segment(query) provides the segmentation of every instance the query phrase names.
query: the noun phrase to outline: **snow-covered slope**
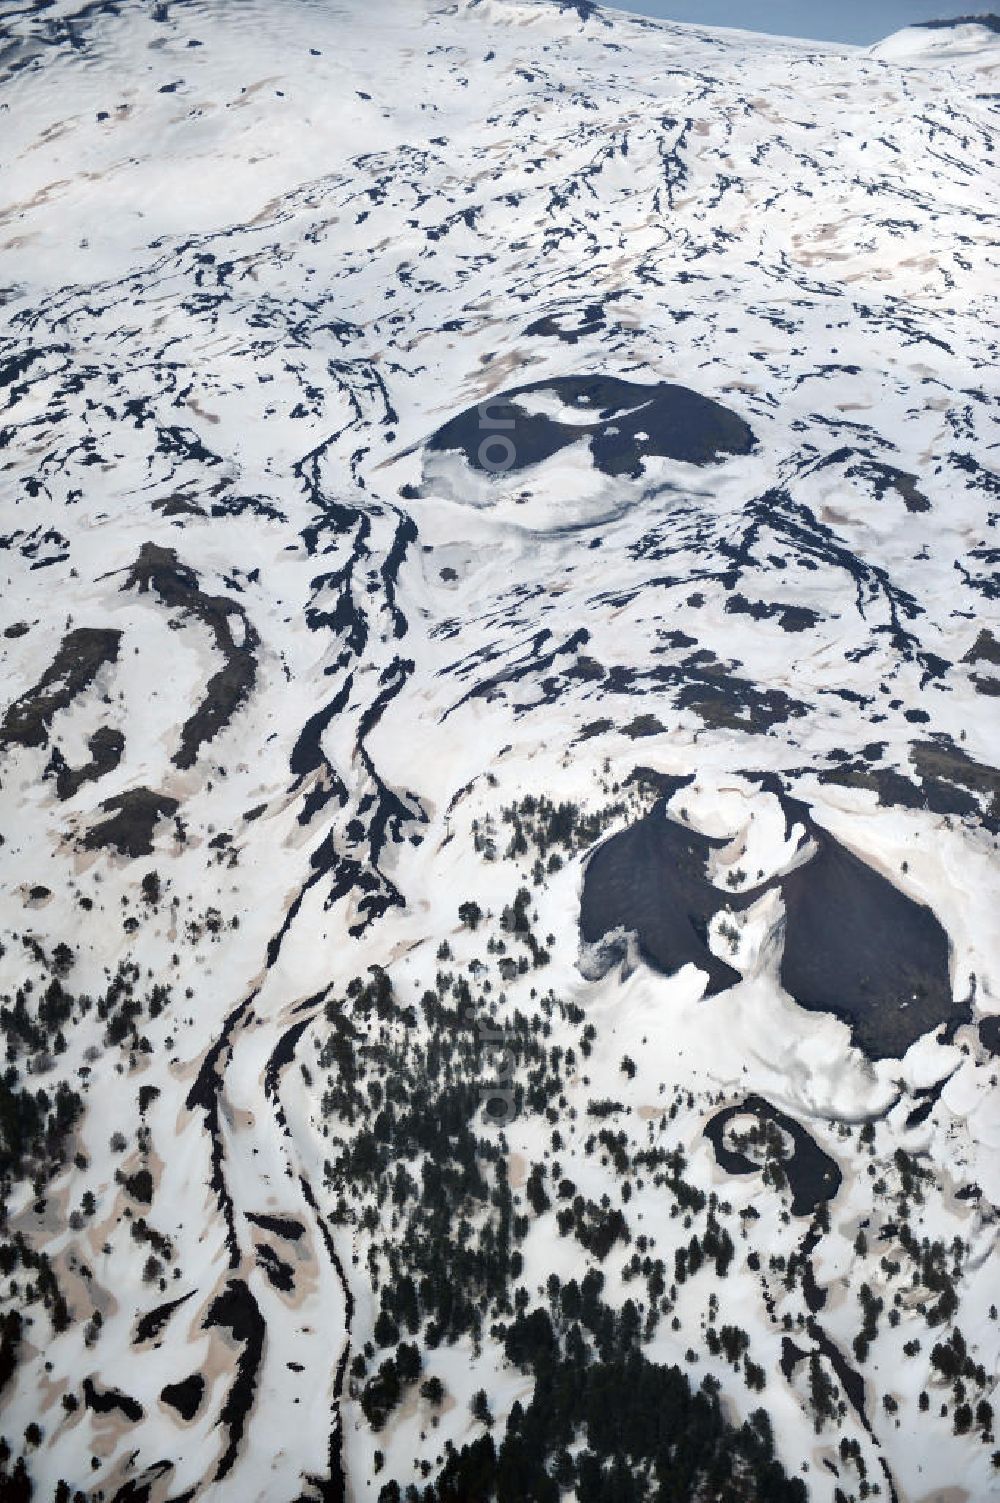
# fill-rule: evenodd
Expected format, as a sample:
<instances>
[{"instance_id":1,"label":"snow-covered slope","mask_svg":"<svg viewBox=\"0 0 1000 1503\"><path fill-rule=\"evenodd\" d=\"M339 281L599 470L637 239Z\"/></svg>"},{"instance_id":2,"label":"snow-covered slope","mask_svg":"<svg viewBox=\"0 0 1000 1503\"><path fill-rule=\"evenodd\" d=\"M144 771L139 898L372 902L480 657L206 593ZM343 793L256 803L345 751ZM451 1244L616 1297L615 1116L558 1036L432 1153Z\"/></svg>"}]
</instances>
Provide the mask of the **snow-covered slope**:
<instances>
[{"instance_id":1,"label":"snow-covered slope","mask_svg":"<svg viewBox=\"0 0 1000 1503\"><path fill-rule=\"evenodd\" d=\"M488 1497L498 1452L507 1496L644 1497L683 1474L689 1497L980 1499L993 1493L1000 1036L998 687L997 96L987 27L923 60L894 41L879 54L645 21L576 3L511 0L105 4L8 5L2 18L0 733L3 1017L0 1460L12 1498L263 1499ZM621 1394L660 1422L615 1429Z\"/></svg>"}]
</instances>

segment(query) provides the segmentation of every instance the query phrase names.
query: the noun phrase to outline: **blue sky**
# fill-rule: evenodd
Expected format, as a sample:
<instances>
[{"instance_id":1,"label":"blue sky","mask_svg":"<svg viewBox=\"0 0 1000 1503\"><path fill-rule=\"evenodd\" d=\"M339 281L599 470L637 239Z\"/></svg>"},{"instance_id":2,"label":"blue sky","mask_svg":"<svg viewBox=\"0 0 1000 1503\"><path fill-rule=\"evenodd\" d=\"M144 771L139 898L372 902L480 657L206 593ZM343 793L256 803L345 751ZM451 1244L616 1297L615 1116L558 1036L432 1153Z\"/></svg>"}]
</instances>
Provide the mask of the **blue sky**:
<instances>
[{"instance_id":1,"label":"blue sky","mask_svg":"<svg viewBox=\"0 0 1000 1503\"><path fill-rule=\"evenodd\" d=\"M718 26L730 26L795 36L868 45L913 22L988 11L991 4L969 0L953 5L944 0L836 0L836 4L820 0L605 0L615 8L664 19Z\"/></svg>"}]
</instances>

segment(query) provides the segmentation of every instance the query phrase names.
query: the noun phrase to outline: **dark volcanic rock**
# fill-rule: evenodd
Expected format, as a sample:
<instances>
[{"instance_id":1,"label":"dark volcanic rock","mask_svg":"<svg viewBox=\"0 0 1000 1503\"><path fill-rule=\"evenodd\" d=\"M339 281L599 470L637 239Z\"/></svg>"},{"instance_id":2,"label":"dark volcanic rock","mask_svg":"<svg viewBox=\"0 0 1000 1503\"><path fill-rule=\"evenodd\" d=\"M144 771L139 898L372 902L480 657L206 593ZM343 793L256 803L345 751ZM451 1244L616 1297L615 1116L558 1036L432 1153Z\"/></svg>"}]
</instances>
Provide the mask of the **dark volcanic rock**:
<instances>
[{"instance_id":1,"label":"dark volcanic rock","mask_svg":"<svg viewBox=\"0 0 1000 1503\"><path fill-rule=\"evenodd\" d=\"M588 437L595 466L610 476L640 477L644 472L643 460L654 455L704 466L727 455L750 453L757 443L750 428L741 418L715 401L685 387L663 383L648 385L606 377L565 377L534 383L503 393L461 413L437 430L428 442L430 450L461 452L471 466L489 472L518 471L546 460L569 445ZM527 410L518 399L537 393L551 394L572 411L592 413L593 422L565 421Z\"/></svg>"},{"instance_id":2,"label":"dark volcanic rock","mask_svg":"<svg viewBox=\"0 0 1000 1503\"><path fill-rule=\"evenodd\" d=\"M733 665L714 660L712 653L703 650L687 658L678 671L677 679L681 686L676 698L677 708L691 710L708 726L742 731L752 734L765 734L775 726L808 714L808 706L779 689L763 688L731 671Z\"/></svg>"},{"instance_id":3,"label":"dark volcanic rock","mask_svg":"<svg viewBox=\"0 0 1000 1503\"><path fill-rule=\"evenodd\" d=\"M219 1414L219 1422L228 1430L229 1442L215 1473L215 1481L222 1480L234 1464L253 1403L266 1331L265 1323L256 1300L245 1282L237 1277L227 1280L226 1289L215 1298L203 1323L203 1328L221 1327L231 1332L232 1339L243 1348L236 1364L235 1377Z\"/></svg>"},{"instance_id":4,"label":"dark volcanic rock","mask_svg":"<svg viewBox=\"0 0 1000 1503\"><path fill-rule=\"evenodd\" d=\"M154 1339L159 1336L176 1310L193 1297L192 1291L178 1299L165 1303L142 1315L137 1322L136 1333L133 1339L136 1345Z\"/></svg>"},{"instance_id":5,"label":"dark volcanic rock","mask_svg":"<svg viewBox=\"0 0 1000 1503\"><path fill-rule=\"evenodd\" d=\"M727 1173L739 1175L762 1172L762 1165L751 1158L726 1146L725 1130L733 1119L748 1115L758 1118L762 1145L766 1141L777 1142L779 1134L766 1135L770 1123L791 1137L793 1146L790 1154L777 1154L793 1195L792 1212L796 1215L810 1214L822 1203L835 1197L843 1180L837 1163L821 1149L801 1125L760 1096L752 1095L718 1113L705 1125L705 1134L712 1143L718 1163Z\"/></svg>"},{"instance_id":6,"label":"dark volcanic rock","mask_svg":"<svg viewBox=\"0 0 1000 1503\"><path fill-rule=\"evenodd\" d=\"M88 740L88 748L91 754L90 761L76 768L69 767L58 748L54 746L50 766L45 772L55 771L57 795L62 800L70 799L86 783L98 780L116 768L120 764L125 746L125 739L122 733L110 727L100 727Z\"/></svg>"},{"instance_id":7,"label":"dark volcanic rock","mask_svg":"<svg viewBox=\"0 0 1000 1503\"><path fill-rule=\"evenodd\" d=\"M881 500L890 489L895 490L903 501L908 512L915 513L930 511L930 502L918 488L917 476L881 462L869 459L846 470L848 477L862 477L872 485L876 499Z\"/></svg>"},{"instance_id":8,"label":"dark volcanic rock","mask_svg":"<svg viewBox=\"0 0 1000 1503\"><path fill-rule=\"evenodd\" d=\"M835 767L822 769L818 774L820 782L870 789L877 793L880 805L930 810L934 813L967 817L995 833L1000 831L1000 774L996 769L977 762L944 735L936 734L932 740L913 742L909 748L909 759L918 776L915 780L893 766L876 767L864 759L840 760ZM980 693L993 693L988 684L999 682L980 679L975 686Z\"/></svg>"},{"instance_id":9,"label":"dark volcanic rock","mask_svg":"<svg viewBox=\"0 0 1000 1503\"><path fill-rule=\"evenodd\" d=\"M123 1414L131 1423L138 1423L143 1417L143 1407L134 1399L117 1389L98 1390L89 1376L82 1381L86 1406L97 1414L108 1414L117 1411Z\"/></svg>"},{"instance_id":10,"label":"dark volcanic rock","mask_svg":"<svg viewBox=\"0 0 1000 1503\"><path fill-rule=\"evenodd\" d=\"M297 1241L303 1236L305 1229L300 1221L290 1218L277 1216L265 1213L258 1213L246 1212L246 1219L255 1225L272 1232L283 1239Z\"/></svg>"},{"instance_id":11,"label":"dark volcanic rock","mask_svg":"<svg viewBox=\"0 0 1000 1503\"><path fill-rule=\"evenodd\" d=\"M979 1035L980 1041L984 1048L994 1055L1000 1054L1000 1014L982 1019L979 1024Z\"/></svg>"},{"instance_id":12,"label":"dark volcanic rock","mask_svg":"<svg viewBox=\"0 0 1000 1503\"><path fill-rule=\"evenodd\" d=\"M166 1385L162 1390L160 1396L162 1401L176 1410L186 1422L190 1422L195 1416L200 1406L205 1388L204 1379L200 1373L195 1373L182 1381Z\"/></svg>"},{"instance_id":13,"label":"dark volcanic rock","mask_svg":"<svg viewBox=\"0 0 1000 1503\"><path fill-rule=\"evenodd\" d=\"M807 607L780 603L750 602L741 593L735 593L727 599L725 608L728 614L745 614L757 621L764 619L776 619L783 630L794 633L800 632L814 627L821 619L817 612Z\"/></svg>"},{"instance_id":14,"label":"dark volcanic rock","mask_svg":"<svg viewBox=\"0 0 1000 1503\"><path fill-rule=\"evenodd\" d=\"M101 667L117 659L122 632L113 629L79 628L66 634L51 664L37 684L7 709L0 730L0 743L16 743L26 746L43 746L47 744L50 725L55 712L65 708L92 683Z\"/></svg>"},{"instance_id":15,"label":"dark volcanic rock","mask_svg":"<svg viewBox=\"0 0 1000 1503\"><path fill-rule=\"evenodd\" d=\"M872 1058L900 1058L914 1041L947 1019L953 1010L947 934L931 910L913 900L816 824L801 805L790 805L818 847L814 856L781 880L787 921L780 976L783 985L798 1004L810 1010L830 1012L850 1023L853 1039Z\"/></svg>"},{"instance_id":16,"label":"dark volcanic rock","mask_svg":"<svg viewBox=\"0 0 1000 1503\"><path fill-rule=\"evenodd\" d=\"M979 633L976 641L972 648L962 657L962 662L973 664L983 661L1000 667L1000 645L990 630L983 628Z\"/></svg>"},{"instance_id":17,"label":"dark volcanic rock","mask_svg":"<svg viewBox=\"0 0 1000 1503\"><path fill-rule=\"evenodd\" d=\"M202 590L197 573L179 560L176 550L148 542L143 544L135 564L129 570L125 588L135 588L141 593L154 592L166 606L179 609L199 620L210 632L225 663L207 682L201 704L181 728L179 747L172 760L181 770L193 767L202 746L217 737L251 693L256 681L258 636L242 605L226 597L211 595ZM242 642L236 642L231 622L237 619L241 622Z\"/></svg>"},{"instance_id":18,"label":"dark volcanic rock","mask_svg":"<svg viewBox=\"0 0 1000 1503\"><path fill-rule=\"evenodd\" d=\"M633 740L642 739L661 734L665 731L665 727L657 717L651 714L636 716L632 722L622 727L622 733Z\"/></svg>"},{"instance_id":19,"label":"dark volcanic rock","mask_svg":"<svg viewBox=\"0 0 1000 1503\"><path fill-rule=\"evenodd\" d=\"M177 800L162 794L155 793L147 788L139 788L105 801L101 806L111 817L91 829L85 837L84 844L88 850L110 845L124 855L133 857L151 854L153 832L159 820L175 813L179 805Z\"/></svg>"},{"instance_id":20,"label":"dark volcanic rock","mask_svg":"<svg viewBox=\"0 0 1000 1503\"><path fill-rule=\"evenodd\" d=\"M995 833L1000 832L1000 770L977 762L945 735L937 734L931 740L914 742L910 749L910 757L923 783L928 806L936 812L970 814L980 819L987 829Z\"/></svg>"},{"instance_id":21,"label":"dark volcanic rock","mask_svg":"<svg viewBox=\"0 0 1000 1503\"><path fill-rule=\"evenodd\" d=\"M711 839L668 818L662 800L647 817L611 838L596 850L586 867L581 904L581 934L586 943L596 942L619 927L637 933L642 957L655 968L671 975L690 962L708 974L707 996L724 990L741 980L739 973L712 953L707 944L708 925L716 913L727 906L746 906L738 895L729 898L707 880L705 873L706 859L713 848L728 842Z\"/></svg>"},{"instance_id":22,"label":"dark volcanic rock","mask_svg":"<svg viewBox=\"0 0 1000 1503\"><path fill-rule=\"evenodd\" d=\"M996 34L1000 35L1000 16L991 13L967 14L957 17L915 22L911 23L921 28L934 30L943 29L952 29L964 25L974 24Z\"/></svg>"},{"instance_id":23,"label":"dark volcanic rock","mask_svg":"<svg viewBox=\"0 0 1000 1503\"><path fill-rule=\"evenodd\" d=\"M968 1011L952 1001L948 936L932 911L909 897L818 825L803 803L783 797L788 829L799 821L815 848L813 855L772 884L781 887L786 917L780 976L784 989L806 1010L831 1013L851 1025L853 1042L872 1059L901 1057L914 1041L942 1024L966 1020ZM598 846L586 866L581 902L581 936L593 944L618 929L636 933L643 960L669 975L691 962L709 975L708 996L737 984L741 975L708 948L708 926L722 910L741 911L757 900L765 889L723 892L707 879L707 861L713 848L725 845L667 817L662 799L647 817Z\"/></svg>"}]
</instances>

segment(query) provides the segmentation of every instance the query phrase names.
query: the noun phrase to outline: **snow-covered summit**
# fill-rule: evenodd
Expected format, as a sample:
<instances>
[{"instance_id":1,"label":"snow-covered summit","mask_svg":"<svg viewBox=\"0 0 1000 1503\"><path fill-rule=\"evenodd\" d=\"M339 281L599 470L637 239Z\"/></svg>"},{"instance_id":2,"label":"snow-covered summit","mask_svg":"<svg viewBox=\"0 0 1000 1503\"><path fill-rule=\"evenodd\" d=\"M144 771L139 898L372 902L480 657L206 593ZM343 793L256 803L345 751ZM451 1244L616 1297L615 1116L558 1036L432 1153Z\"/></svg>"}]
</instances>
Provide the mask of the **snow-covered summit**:
<instances>
[{"instance_id":1,"label":"snow-covered summit","mask_svg":"<svg viewBox=\"0 0 1000 1503\"><path fill-rule=\"evenodd\" d=\"M894 63L931 66L940 65L971 67L979 71L996 72L1000 67L1000 17L989 13L938 21L918 23L894 33L870 49L872 55Z\"/></svg>"},{"instance_id":2,"label":"snow-covered summit","mask_svg":"<svg viewBox=\"0 0 1000 1503\"><path fill-rule=\"evenodd\" d=\"M0 1485L5 1497L140 1503L491 1497L641 1498L667 1487L695 1498L984 1500L996 1490L999 909L997 91L850 49L649 21L580 3L274 0L7 5L0 51L0 669L0 1002L7 1054L0 1090Z\"/></svg>"}]
</instances>

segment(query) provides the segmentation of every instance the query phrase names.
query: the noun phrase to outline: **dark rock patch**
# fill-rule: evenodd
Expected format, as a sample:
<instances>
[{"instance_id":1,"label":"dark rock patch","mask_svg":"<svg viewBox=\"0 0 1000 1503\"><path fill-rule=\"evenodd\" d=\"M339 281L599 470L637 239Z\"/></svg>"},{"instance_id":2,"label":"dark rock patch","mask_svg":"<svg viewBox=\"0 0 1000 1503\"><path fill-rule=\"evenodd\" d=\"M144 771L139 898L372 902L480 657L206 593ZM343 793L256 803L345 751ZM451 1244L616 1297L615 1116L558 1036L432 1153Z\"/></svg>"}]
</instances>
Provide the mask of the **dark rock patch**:
<instances>
[{"instance_id":1,"label":"dark rock patch","mask_svg":"<svg viewBox=\"0 0 1000 1503\"><path fill-rule=\"evenodd\" d=\"M110 846L123 855L133 857L151 854L154 829L160 820L175 813L179 805L177 800L143 787L103 801L101 807L110 817L87 832L83 842L87 850Z\"/></svg>"},{"instance_id":2,"label":"dark rock patch","mask_svg":"<svg viewBox=\"0 0 1000 1503\"><path fill-rule=\"evenodd\" d=\"M665 729L662 723L655 715L647 714L635 717L632 722L622 728L622 733L633 740L645 738L663 733Z\"/></svg>"},{"instance_id":3,"label":"dark rock patch","mask_svg":"<svg viewBox=\"0 0 1000 1503\"><path fill-rule=\"evenodd\" d=\"M866 760L856 759L838 762L835 767L821 769L817 775L820 783L867 789L878 794L879 805L912 808L925 808L925 799L919 784L892 768L875 768Z\"/></svg>"},{"instance_id":4,"label":"dark rock patch","mask_svg":"<svg viewBox=\"0 0 1000 1503\"><path fill-rule=\"evenodd\" d=\"M69 706L77 696L93 682L102 666L117 660L122 632L114 629L78 628L66 634L51 664L37 684L7 709L0 730L0 744L18 744L29 747L46 745L52 720L58 711Z\"/></svg>"},{"instance_id":5,"label":"dark rock patch","mask_svg":"<svg viewBox=\"0 0 1000 1503\"><path fill-rule=\"evenodd\" d=\"M437 430L428 441L429 450L461 452L471 466L487 472L515 472L543 462L570 445L588 438L595 466L609 476L642 477L645 458L658 456L700 465L712 463L727 455L748 454L757 443L748 424L724 406L685 387L662 383L646 385L612 378L583 376L550 379L513 389L461 413ZM544 414L527 411L518 399L537 393L551 394L569 410L594 414L591 423L563 422Z\"/></svg>"},{"instance_id":6,"label":"dark rock patch","mask_svg":"<svg viewBox=\"0 0 1000 1503\"><path fill-rule=\"evenodd\" d=\"M613 729L613 721L608 718L601 718L583 725L576 739L580 741L588 740L605 733Z\"/></svg>"},{"instance_id":7,"label":"dark rock patch","mask_svg":"<svg viewBox=\"0 0 1000 1503\"><path fill-rule=\"evenodd\" d=\"M204 1328L221 1327L230 1331L232 1337L243 1349L237 1362L236 1375L219 1415L219 1422L228 1429L229 1443L216 1471L215 1481L222 1480L233 1467L252 1406L265 1337L265 1323L253 1294L243 1280L234 1278L228 1281L225 1292L216 1297L204 1322Z\"/></svg>"},{"instance_id":8,"label":"dark rock patch","mask_svg":"<svg viewBox=\"0 0 1000 1503\"><path fill-rule=\"evenodd\" d=\"M962 658L963 663L974 664L985 662L995 666L1000 666L1000 645L990 630L983 628L979 633L976 642Z\"/></svg>"},{"instance_id":9,"label":"dark rock patch","mask_svg":"<svg viewBox=\"0 0 1000 1503\"><path fill-rule=\"evenodd\" d=\"M0 389L10 386L26 374L32 364L43 357L44 352L38 349L28 351L21 355L13 355L3 361L0 365Z\"/></svg>"},{"instance_id":10,"label":"dark rock patch","mask_svg":"<svg viewBox=\"0 0 1000 1503\"><path fill-rule=\"evenodd\" d=\"M251 1223L286 1240L297 1241L304 1235L305 1228L301 1222L292 1218L280 1217L264 1213L256 1213L248 1212L245 1217Z\"/></svg>"},{"instance_id":11,"label":"dark rock patch","mask_svg":"<svg viewBox=\"0 0 1000 1503\"><path fill-rule=\"evenodd\" d=\"M918 513L930 510L930 501L918 488L916 476L881 462L868 460L851 467L846 472L849 477L862 477L872 485L876 499L881 500L890 489L895 490L902 500L908 512Z\"/></svg>"},{"instance_id":12,"label":"dark rock patch","mask_svg":"<svg viewBox=\"0 0 1000 1503\"><path fill-rule=\"evenodd\" d=\"M817 775L820 782L867 789L877 793L880 805L929 810L933 813L971 818L994 833L1000 832L1000 774L997 770L976 762L944 735L936 734L932 740L913 742L908 751L917 778L911 777L897 768L873 766L867 759L838 759L836 766L821 769Z\"/></svg>"},{"instance_id":13,"label":"dark rock patch","mask_svg":"<svg viewBox=\"0 0 1000 1503\"><path fill-rule=\"evenodd\" d=\"M812 1214L819 1205L834 1198L843 1180L837 1163L821 1149L801 1125L758 1095L750 1095L745 1100L716 1113L703 1129L711 1142L719 1165L728 1173L738 1175L762 1172L762 1165L746 1155L728 1147L725 1141L726 1128L733 1119L749 1115L757 1118L760 1124L759 1141L771 1160L778 1160L793 1195L792 1212L797 1216ZM782 1132L791 1136L793 1145L791 1154L783 1153ZM768 1124L780 1131L768 1132Z\"/></svg>"},{"instance_id":14,"label":"dark rock patch","mask_svg":"<svg viewBox=\"0 0 1000 1503\"><path fill-rule=\"evenodd\" d=\"M81 786L89 782L97 781L120 765L125 746L125 739L122 733L110 727L100 727L89 739L87 744L91 754L91 760L77 768L70 768L58 747L53 747L51 759L45 774L55 773L57 796L64 801L74 796Z\"/></svg>"},{"instance_id":15,"label":"dark rock patch","mask_svg":"<svg viewBox=\"0 0 1000 1503\"><path fill-rule=\"evenodd\" d=\"M990 630L984 628L979 633L975 644L962 658L963 663L974 665L983 662L993 666L1000 666L1000 645ZM972 674L971 679L978 693L991 696L1000 695L1000 678L978 674Z\"/></svg>"},{"instance_id":16,"label":"dark rock patch","mask_svg":"<svg viewBox=\"0 0 1000 1503\"><path fill-rule=\"evenodd\" d=\"M266 1275L272 1286L285 1293L291 1293L295 1288L294 1270L288 1262L280 1258L272 1247L265 1244L257 1247L257 1259L259 1266L263 1268Z\"/></svg>"},{"instance_id":17,"label":"dark rock patch","mask_svg":"<svg viewBox=\"0 0 1000 1503\"><path fill-rule=\"evenodd\" d=\"M913 22L913 25L926 29L936 30L951 29L965 25L976 25L1000 36L1000 16L990 13L982 14L969 14L953 18Z\"/></svg>"},{"instance_id":18,"label":"dark rock patch","mask_svg":"<svg viewBox=\"0 0 1000 1503\"><path fill-rule=\"evenodd\" d=\"M193 766L203 745L214 739L226 726L253 689L256 679L256 650L260 641L243 607L236 601L202 592L196 572L179 561L176 551L150 542L143 544L136 563L129 569L125 588L136 588L141 594L153 590L164 604L196 618L208 629L224 659L223 667L208 680L201 704L181 728L179 747L172 760L181 770ZM243 641L237 645L230 621L233 616L241 620Z\"/></svg>"},{"instance_id":19,"label":"dark rock patch","mask_svg":"<svg viewBox=\"0 0 1000 1503\"><path fill-rule=\"evenodd\" d=\"M585 682L599 682L606 677L607 670L596 659L582 653L571 668L567 670L566 676L579 679Z\"/></svg>"},{"instance_id":20,"label":"dark rock patch","mask_svg":"<svg viewBox=\"0 0 1000 1503\"><path fill-rule=\"evenodd\" d=\"M978 1028L980 1042L984 1048L994 1055L1000 1054L1000 1014L981 1019Z\"/></svg>"},{"instance_id":21,"label":"dark rock patch","mask_svg":"<svg viewBox=\"0 0 1000 1503\"><path fill-rule=\"evenodd\" d=\"M576 344L582 337L599 332L605 325L605 318L601 303L587 305L574 323L574 315L548 315L536 320L524 329L525 336L534 337L555 338L565 343Z\"/></svg>"},{"instance_id":22,"label":"dark rock patch","mask_svg":"<svg viewBox=\"0 0 1000 1503\"><path fill-rule=\"evenodd\" d=\"M606 703L612 695L652 696L694 713L706 726L760 736L794 718L806 717L810 706L781 690L762 687L735 671L741 666L737 660L721 661L708 649L701 649L678 663L661 663L650 669L635 669L619 663L608 669L602 681L602 698ZM570 669L545 681L548 693L546 703L552 703L580 681L580 674ZM663 727L654 715L639 716L637 731L625 726L624 734L657 734Z\"/></svg>"},{"instance_id":23,"label":"dark rock patch","mask_svg":"<svg viewBox=\"0 0 1000 1503\"><path fill-rule=\"evenodd\" d=\"M143 1417L144 1412L141 1405L134 1399L117 1389L98 1390L88 1376L83 1381L83 1392L87 1407L99 1414L106 1414L119 1411L132 1423L138 1423Z\"/></svg>"},{"instance_id":24,"label":"dark rock patch","mask_svg":"<svg viewBox=\"0 0 1000 1503\"><path fill-rule=\"evenodd\" d=\"M599 846L586 866L581 903L581 934L586 943L596 943L618 928L636 932L641 956L656 969L671 975L690 962L708 974L707 996L725 990L740 981L740 974L710 951L707 941L709 923L718 911L727 906L727 897L705 878L705 862L712 849L728 842L711 839L668 818L662 800L649 815ZM737 907L746 901L734 896L728 903Z\"/></svg>"},{"instance_id":25,"label":"dark rock patch","mask_svg":"<svg viewBox=\"0 0 1000 1503\"><path fill-rule=\"evenodd\" d=\"M657 635L663 645L679 651L686 647L697 646L697 639L679 630L658 631ZM653 650L659 652L665 650L662 644Z\"/></svg>"},{"instance_id":26,"label":"dark rock patch","mask_svg":"<svg viewBox=\"0 0 1000 1503\"><path fill-rule=\"evenodd\" d=\"M703 651L687 658L679 671L682 682L676 701L678 709L690 709L709 727L742 731L752 734L765 734L774 726L806 715L809 707L779 689L765 689L731 672L731 666L715 660L712 653Z\"/></svg>"},{"instance_id":27,"label":"dark rock patch","mask_svg":"<svg viewBox=\"0 0 1000 1503\"><path fill-rule=\"evenodd\" d=\"M914 901L815 823L804 806L788 802L818 848L813 857L781 879L786 915L785 940L780 972L782 985L802 1008L834 1014L851 1025L853 1039L871 1059L900 1058L913 1042L949 1018L953 1011L947 934L931 910Z\"/></svg>"},{"instance_id":28,"label":"dark rock patch","mask_svg":"<svg viewBox=\"0 0 1000 1503\"><path fill-rule=\"evenodd\" d=\"M910 1111L905 1120L905 1129L909 1130L922 1124L930 1116L941 1096L946 1085L951 1078L950 1073L932 1086L914 1089L913 1095L919 1104Z\"/></svg>"},{"instance_id":29,"label":"dark rock patch","mask_svg":"<svg viewBox=\"0 0 1000 1503\"><path fill-rule=\"evenodd\" d=\"M111 1503L150 1503L154 1486L161 1483L172 1469L172 1463L164 1460L156 1463L145 1469L141 1477L128 1479L114 1494ZM192 1489L173 1500L172 1503L192 1503L194 1490Z\"/></svg>"},{"instance_id":30,"label":"dark rock patch","mask_svg":"<svg viewBox=\"0 0 1000 1503\"><path fill-rule=\"evenodd\" d=\"M934 1108L935 1102L931 1100L922 1103L909 1113L905 1121L905 1128L909 1130L921 1125L931 1114Z\"/></svg>"},{"instance_id":31,"label":"dark rock patch","mask_svg":"<svg viewBox=\"0 0 1000 1503\"><path fill-rule=\"evenodd\" d=\"M923 782L929 806L937 812L980 813L985 826L995 833L1000 832L1000 771L975 761L946 735L938 734L929 740L915 742L910 749L910 758ZM977 802L956 796L962 788L968 790L987 805L981 812Z\"/></svg>"},{"instance_id":32,"label":"dark rock patch","mask_svg":"<svg viewBox=\"0 0 1000 1503\"><path fill-rule=\"evenodd\" d=\"M821 618L817 612L809 608L779 603L750 602L742 594L736 593L727 598L725 610L730 614L746 614L756 621L777 618L779 626L787 632L799 632L809 629L818 624Z\"/></svg>"},{"instance_id":33,"label":"dark rock patch","mask_svg":"<svg viewBox=\"0 0 1000 1503\"><path fill-rule=\"evenodd\" d=\"M194 1296L192 1292L176 1300L167 1302L148 1312L138 1319L134 1340L134 1344L140 1344L159 1336L175 1311Z\"/></svg>"},{"instance_id":34,"label":"dark rock patch","mask_svg":"<svg viewBox=\"0 0 1000 1503\"><path fill-rule=\"evenodd\" d=\"M165 1385L160 1394L161 1401L175 1409L187 1423L193 1420L201 1404L205 1388L204 1379L200 1373L194 1373L187 1378L176 1383Z\"/></svg>"},{"instance_id":35,"label":"dark rock patch","mask_svg":"<svg viewBox=\"0 0 1000 1503\"><path fill-rule=\"evenodd\" d=\"M189 515L200 517L207 516L205 509L189 498L179 494L153 502L152 510L159 513L166 518Z\"/></svg>"}]
</instances>

